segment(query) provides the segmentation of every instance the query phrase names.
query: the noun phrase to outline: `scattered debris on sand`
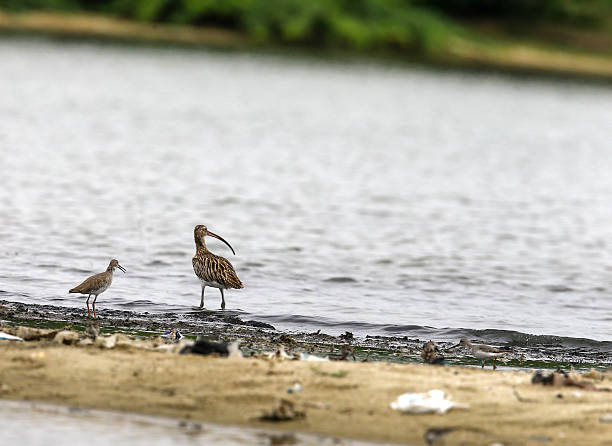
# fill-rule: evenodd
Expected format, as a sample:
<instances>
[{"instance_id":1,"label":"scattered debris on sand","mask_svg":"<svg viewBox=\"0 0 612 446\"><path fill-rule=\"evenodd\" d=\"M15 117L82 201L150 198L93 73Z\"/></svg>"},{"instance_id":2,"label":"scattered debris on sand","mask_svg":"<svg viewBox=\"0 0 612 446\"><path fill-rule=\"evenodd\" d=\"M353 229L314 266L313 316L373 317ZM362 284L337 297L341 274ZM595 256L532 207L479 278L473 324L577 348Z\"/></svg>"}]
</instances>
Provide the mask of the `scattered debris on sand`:
<instances>
[{"instance_id":1,"label":"scattered debris on sand","mask_svg":"<svg viewBox=\"0 0 612 446\"><path fill-rule=\"evenodd\" d=\"M307 354L318 359L316 364L294 358L308 349L294 336L296 347L290 347L273 342L276 337L259 339L252 335L239 338L246 357L233 360L219 354L177 354L188 345L192 348L198 343L188 336L175 343L160 337L172 324L150 333L131 334L110 332L102 318L99 334L93 340L85 324L54 328L22 327L1 322L0 331L13 335L19 332L32 339L24 342L0 342L0 396L4 399L45 401L75 406L164 415L186 419L259 427L267 421L285 421L283 429L391 443L458 445L526 444L533 438L548 437L551 444L594 444L605 436L610 424L610 394L571 387L561 395L562 387L532 385L532 373L522 370L491 372L480 368L399 364L387 361L321 361L319 354L336 354L341 345L336 339L333 351L328 343ZM568 378L597 384L598 390L612 383L612 372L601 368L583 375L571 373ZM225 334L201 340L224 345L230 353L231 339ZM478 432L474 428L493 413L499 422L488 423ZM421 343L411 353L420 363ZM366 356L365 348L353 346L356 355ZM402 413L421 413L417 416L407 416ZM470 410L452 410L465 406Z\"/></svg>"},{"instance_id":2,"label":"scattered debris on sand","mask_svg":"<svg viewBox=\"0 0 612 446\"><path fill-rule=\"evenodd\" d=\"M259 418L262 421L290 421L298 419L302 419L306 417L306 413L305 410L297 408L295 403L286 399L281 399L277 405L272 410L264 412Z\"/></svg>"},{"instance_id":3,"label":"scattered debris on sand","mask_svg":"<svg viewBox=\"0 0 612 446\"><path fill-rule=\"evenodd\" d=\"M545 386L561 387L565 386L572 387L577 387L586 390L612 391L612 389L606 388L597 388L593 382L587 381L577 376L573 376L569 373L559 369L551 373L545 374L539 370L534 373L531 382L534 384L541 384ZM593 373L589 372L590 373L589 377L593 376Z\"/></svg>"},{"instance_id":4,"label":"scattered debris on sand","mask_svg":"<svg viewBox=\"0 0 612 446\"><path fill-rule=\"evenodd\" d=\"M454 402L451 399L443 390L434 389L424 393L406 393L398 396L396 400L390 403L390 407L395 410L405 413L420 414L436 413L442 415L453 408L468 409L470 405Z\"/></svg>"},{"instance_id":5,"label":"scattered debris on sand","mask_svg":"<svg viewBox=\"0 0 612 446\"><path fill-rule=\"evenodd\" d=\"M22 342L25 340L19 337L4 332L0 332L0 340L16 341L20 341Z\"/></svg>"}]
</instances>

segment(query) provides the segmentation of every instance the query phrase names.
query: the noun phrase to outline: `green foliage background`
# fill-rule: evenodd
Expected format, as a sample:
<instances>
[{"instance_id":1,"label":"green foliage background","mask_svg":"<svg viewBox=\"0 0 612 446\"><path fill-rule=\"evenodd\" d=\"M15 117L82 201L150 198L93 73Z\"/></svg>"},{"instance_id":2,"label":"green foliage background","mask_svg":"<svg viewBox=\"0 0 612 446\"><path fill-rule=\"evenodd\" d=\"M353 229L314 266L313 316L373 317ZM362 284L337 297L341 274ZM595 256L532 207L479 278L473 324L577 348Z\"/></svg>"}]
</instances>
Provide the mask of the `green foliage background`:
<instances>
[{"instance_id":1,"label":"green foliage background","mask_svg":"<svg viewBox=\"0 0 612 446\"><path fill-rule=\"evenodd\" d=\"M0 0L0 8L15 11L36 9L102 13L140 21L185 24L200 26L207 25L245 32L256 42L365 50L396 49L434 54L447 48L451 40L465 32L456 19L489 18L496 20L520 20L526 27L531 23L549 22L582 27L604 27L612 25L612 0Z\"/></svg>"}]
</instances>

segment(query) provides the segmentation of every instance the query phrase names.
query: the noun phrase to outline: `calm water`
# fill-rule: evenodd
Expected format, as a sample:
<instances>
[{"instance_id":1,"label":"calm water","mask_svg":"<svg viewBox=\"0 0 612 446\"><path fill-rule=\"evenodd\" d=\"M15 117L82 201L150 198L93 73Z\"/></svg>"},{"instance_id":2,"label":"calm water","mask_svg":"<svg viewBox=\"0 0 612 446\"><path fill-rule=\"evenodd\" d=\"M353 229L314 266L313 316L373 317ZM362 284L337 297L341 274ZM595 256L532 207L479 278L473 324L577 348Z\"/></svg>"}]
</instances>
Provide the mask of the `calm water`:
<instances>
[{"instance_id":1,"label":"calm water","mask_svg":"<svg viewBox=\"0 0 612 446\"><path fill-rule=\"evenodd\" d=\"M112 444L136 446L187 446L206 445L229 446L250 445L267 446L277 444L283 444L299 446L367 446L372 444L328 437L300 434L291 434L267 430L180 421L165 418L106 411L71 408L42 403L17 402L0 400L0 422L3 444L24 444L29 446L70 445L106 446Z\"/></svg>"},{"instance_id":2,"label":"calm water","mask_svg":"<svg viewBox=\"0 0 612 446\"><path fill-rule=\"evenodd\" d=\"M111 289L100 297L98 308L128 308L144 311L181 311L199 303L200 286L192 271L193 225L203 223L232 243L237 255L215 240L208 247L232 261L246 289L226 292L227 307L282 328L380 334L410 334L410 326L506 330L612 340L612 89L600 86L431 71L362 63L346 65L270 56L6 39L0 41L0 297L9 300L84 306L83 299L66 293L89 274L104 270L110 258L117 257L129 273L117 276ZM207 289L207 307L219 308L219 291Z\"/></svg>"}]
</instances>

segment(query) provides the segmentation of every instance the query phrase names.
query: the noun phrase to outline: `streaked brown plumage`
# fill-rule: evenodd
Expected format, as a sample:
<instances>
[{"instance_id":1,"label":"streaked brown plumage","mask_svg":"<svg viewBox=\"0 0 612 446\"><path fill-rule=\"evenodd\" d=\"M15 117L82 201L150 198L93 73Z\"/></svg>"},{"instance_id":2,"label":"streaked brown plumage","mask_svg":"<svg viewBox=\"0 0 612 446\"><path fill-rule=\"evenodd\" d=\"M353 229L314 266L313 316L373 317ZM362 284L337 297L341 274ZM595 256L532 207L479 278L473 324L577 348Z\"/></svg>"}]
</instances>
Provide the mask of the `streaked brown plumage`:
<instances>
[{"instance_id":1,"label":"streaked brown plumage","mask_svg":"<svg viewBox=\"0 0 612 446\"><path fill-rule=\"evenodd\" d=\"M201 284L201 302L199 307L193 307L196 309L200 309L204 308L204 291L206 286L214 287L220 289L222 300L221 305L221 309L225 309L225 303L223 290L231 288L238 289L243 288L243 285L230 262L225 258L216 255L209 251L206 246L205 239L207 235L217 238L226 244L235 253L231 245L221 237L207 230L206 226L202 225L197 225L194 229L194 235L196 247L196 253L192 260L193 268L196 275L200 280Z\"/></svg>"},{"instance_id":2,"label":"streaked brown plumage","mask_svg":"<svg viewBox=\"0 0 612 446\"><path fill-rule=\"evenodd\" d=\"M78 293L88 295L86 302L89 318L91 314L88 303L91 295L95 296L92 306L95 319L96 318L95 305L98 295L102 293L111 285L113 277L113 273L116 268L121 269L125 274L125 269L120 265L116 259L112 259L109 264L105 272L93 275L77 286L69 290L69 293Z\"/></svg>"}]
</instances>

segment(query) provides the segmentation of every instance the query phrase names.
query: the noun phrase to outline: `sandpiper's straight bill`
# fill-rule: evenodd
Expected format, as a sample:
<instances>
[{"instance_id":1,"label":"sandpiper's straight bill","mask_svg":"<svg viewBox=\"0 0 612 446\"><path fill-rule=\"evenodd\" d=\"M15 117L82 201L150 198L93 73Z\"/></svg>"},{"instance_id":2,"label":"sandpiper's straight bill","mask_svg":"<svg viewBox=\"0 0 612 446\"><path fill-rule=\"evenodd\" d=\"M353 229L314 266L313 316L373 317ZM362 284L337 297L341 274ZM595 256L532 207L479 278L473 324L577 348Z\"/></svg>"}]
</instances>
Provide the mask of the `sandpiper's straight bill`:
<instances>
[{"instance_id":1,"label":"sandpiper's straight bill","mask_svg":"<svg viewBox=\"0 0 612 446\"><path fill-rule=\"evenodd\" d=\"M493 369L496 369L496 359L502 357L512 352L508 350L504 350L494 347L482 344L472 344L466 337L462 337L458 345L453 346L455 347L464 346L468 348L472 351L473 356L481 360L482 368L484 368L486 358L487 359L493 359Z\"/></svg>"},{"instance_id":2,"label":"sandpiper's straight bill","mask_svg":"<svg viewBox=\"0 0 612 446\"><path fill-rule=\"evenodd\" d=\"M222 299L221 304L221 309L225 309L224 291L222 290L231 288L238 289L243 288L243 284L238 277L232 265L228 260L209 251L206 246L205 239L206 235L219 239L229 247L235 255L234 250L228 242L221 237L209 231L205 225L197 225L194 229L194 235L196 247L196 253L192 260L193 268L196 275L200 280L201 284L201 301L199 307L194 307L194 309L204 309L204 292L206 286L217 288L220 290Z\"/></svg>"},{"instance_id":3,"label":"sandpiper's straight bill","mask_svg":"<svg viewBox=\"0 0 612 446\"><path fill-rule=\"evenodd\" d=\"M89 307L89 300L92 294L95 296L92 306L93 310L94 318L96 318L95 305L98 295L102 293L107 289L108 289L112 282L114 269L118 268L125 273L126 271L118 262L116 259L112 259L104 272L94 275L88 278L79 285L69 290L69 293L78 293L88 295L86 302L89 317L91 317L91 313Z\"/></svg>"}]
</instances>

